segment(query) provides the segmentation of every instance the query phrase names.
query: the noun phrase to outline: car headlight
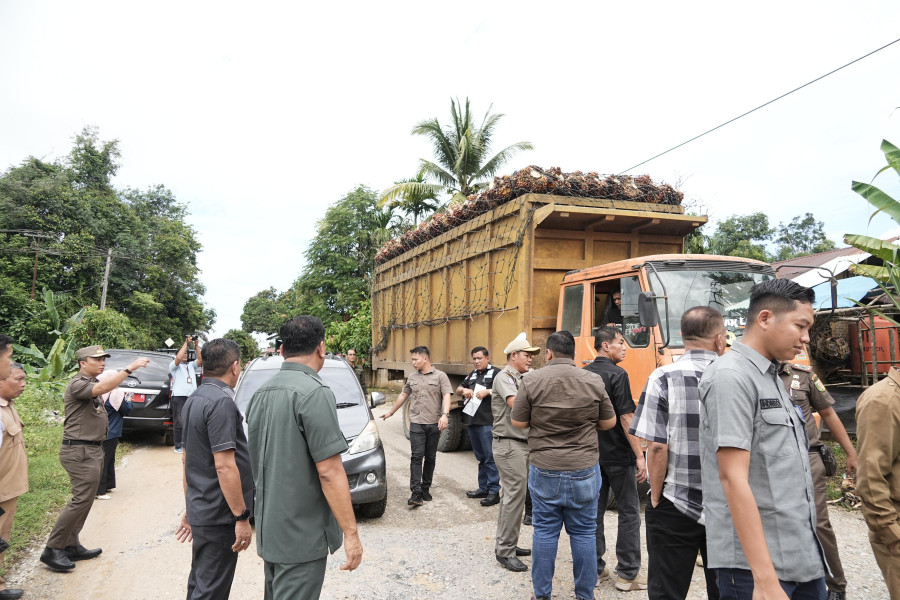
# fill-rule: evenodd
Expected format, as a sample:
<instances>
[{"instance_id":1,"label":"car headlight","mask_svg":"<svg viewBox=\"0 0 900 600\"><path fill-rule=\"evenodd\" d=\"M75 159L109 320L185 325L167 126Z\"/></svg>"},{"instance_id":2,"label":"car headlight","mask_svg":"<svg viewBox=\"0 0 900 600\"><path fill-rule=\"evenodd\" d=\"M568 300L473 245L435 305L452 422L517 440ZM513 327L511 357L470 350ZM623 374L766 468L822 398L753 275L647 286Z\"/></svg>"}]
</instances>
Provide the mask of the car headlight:
<instances>
[{"instance_id":1,"label":"car headlight","mask_svg":"<svg viewBox=\"0 0 900 600\"><path fill-rule=\"evenodd\" d=\"M375 449L381 445L380 437L374 420L370 420L359 436L357 436L349 446L348 453L352 455Z\"/></svg>"}]
</instances>

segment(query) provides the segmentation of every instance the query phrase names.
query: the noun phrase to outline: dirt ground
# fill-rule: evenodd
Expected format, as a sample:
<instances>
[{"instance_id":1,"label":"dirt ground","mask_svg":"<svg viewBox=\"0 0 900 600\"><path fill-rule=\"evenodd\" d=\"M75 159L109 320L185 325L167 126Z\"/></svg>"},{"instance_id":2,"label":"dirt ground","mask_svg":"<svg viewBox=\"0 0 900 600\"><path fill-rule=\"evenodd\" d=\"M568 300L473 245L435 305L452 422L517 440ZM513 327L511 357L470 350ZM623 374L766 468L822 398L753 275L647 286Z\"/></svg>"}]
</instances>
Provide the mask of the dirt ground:
<instances>
[{"instance_id":1,"label":"dirt ground","mask_svg":"<svg viewBox=\"0 0 900 600\"><path fill-rule=\"evenodd\" d=\"M342 549L330 558L322 597L347 600L526 599L531 597L530 573L512 573L497 565L492 551L498 507L484 508L464 495L465 490L477 488L475 460L471 452L438 454L433 501L418 509L407 508L409 447L398 415L385 422L377 419L388 461L389 500L386 514L380 519L359 521L359 530L364 549L363 564L351 574L338 570L344 558ZM85 546L104 548L101 558L79 562L74 572L61 574L50 571L37 561L42 543L8 575L11 587L24 587L27 599L147 600L184 598L190 565L190 546L178 542L172 535L184 505L180 455L155 441L139 443L117 472L118 488L110 501L96 501L81 535ZM865 524L860 514L833 507L832 515L849 581L848 596L856 599L885 600L889 597L868 544ZM257 599L263 596L263 564L255 553L255 544L239 558L232 599ZM566 534L561 534L553 598L574 598L571 557ZM596 589L596 598L646 599L646 592L618 592L609 580ZM706 598L700 568L696 569L690 599ZM609 512L605 521L609 547L615 547L616 512ZM531 528L523 526L519 546L531 547ZM385 407L377 408L376 415L384 414Z\"/></svg>"}]
</instances>

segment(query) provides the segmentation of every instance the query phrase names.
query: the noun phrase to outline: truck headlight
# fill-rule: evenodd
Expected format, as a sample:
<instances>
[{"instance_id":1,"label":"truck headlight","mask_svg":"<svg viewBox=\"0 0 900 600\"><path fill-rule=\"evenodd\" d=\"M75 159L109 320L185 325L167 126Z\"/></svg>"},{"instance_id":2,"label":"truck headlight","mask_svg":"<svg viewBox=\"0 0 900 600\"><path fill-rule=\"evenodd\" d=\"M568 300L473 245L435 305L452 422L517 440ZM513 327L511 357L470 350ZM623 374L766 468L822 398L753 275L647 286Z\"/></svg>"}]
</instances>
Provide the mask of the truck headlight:
<instances>
[{"instance_id":1,"label":"truck headlight","mask_svg":"<svg viewBox=\"0 0 900 600\"><path fill-rule=\"evenodd\" d=\"M370 420L363 430L353 441L350 445L348 450L348 454L356 454L375 449L381 445L380 437L374 420Z\"/></svg>"}]
</instances>

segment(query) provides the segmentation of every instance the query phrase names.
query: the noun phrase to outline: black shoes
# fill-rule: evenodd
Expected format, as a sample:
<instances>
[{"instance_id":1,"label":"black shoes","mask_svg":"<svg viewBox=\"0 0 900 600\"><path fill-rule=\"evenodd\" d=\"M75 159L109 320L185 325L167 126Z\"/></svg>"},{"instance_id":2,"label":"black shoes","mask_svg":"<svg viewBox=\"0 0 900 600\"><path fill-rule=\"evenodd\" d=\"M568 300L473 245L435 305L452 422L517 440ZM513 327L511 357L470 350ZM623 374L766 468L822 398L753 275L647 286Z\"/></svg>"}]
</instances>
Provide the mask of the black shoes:
<instances>
[{"instance_id":1,"label":"black shoes","mask_svg":"<svg viewBox=\"0 0 900 600\"><path fill-rule=\"evenodd\" d=\"M56 548L45 547L45 549L41 555L39 560L51 569L58 572L66 572L72 570L75 566L68 556L65 550L56 549Z\"/></svg>"},{"instance_id":2,"label":"black shoes","mask_svg":"<svg viewBox=\"0 0 900 600\"><path fill-rule=\"evenodd\" d=\"M484 498L480 502L481 506L487 507L495 505L500 502L500 496L497 492L492 494L486 494Z\"/></svg>"},{"instance_id":3,"label":"black shoes","mask_svg":"<svg viewBox=\"0 0 900 600\"><path fill-rule=\"evenodd\" d=\"M423 498L421 493L417 492L413 492L411 496L408 501L408 505L415 507L422 506L423 504Z\"/></svg>"},{"instance_id":4,"label":"black shoes","mask_svg":"<svg viewBox=\"0 0 900 600\"><path fill-rule=\"evenodd\" d=\"M829 590L828 593L827 600L845 600L847 593L833 590Z\"/></svg>"},{"instance_id":5,"label":"black shoes","mask_svg":"<svg viewBox=\"0 0 900 600\"><path fill-rule=\"evenodd\" d=\"M531 549L529 549L521 548L517 546L515 549L515 555L519 557L530 556L531 556L532 553Z\"/></svg>"},{"instance_id":6,"label":"black shoes","mask_svg":"<svg viewBox=\"0 0 900 600\"><path fill-rule=\"evenodd\" d=\"M24 590L20 589L6 588L8 589L0 590L0 600L16 600L24 595Z\"/></svg>"},{"instance_id":7,"label":"black shoes","mask_svg":"<svg viewBox=\"0 0 900 600\"><path fill-rule=\"evenodd\" d=\"M429 491L430 490L423 489L421 492L421 497L423 501L429 502L433 500L433 498Z\"/></svg>"},{"instance_id":8,"label":"black shoes","mask_svg":"<svg viewBox=\"0 0 900 600\"><path fill-rule=\"evenodd\" d=\"M98 548L94 549L88 549L79 544L78 546L67 546L65 549L65 553L71 561L75 561L92 559L97 557L102 553L102 549Z\"/></svg>"},{"instance_id":9,"label":"black shoes","mask_svg":"<svg viewBox=\"0 0 900 600\"><path fill-rule=\"evenodd\" d=\"M511 557L502 557L498 555L495 555L498 562L505 568L514 572L522 572L527 571L528 567L517 558L515 556Z\"/></svg>"},{"instance_id":10,"label":"black shoes","mask_svg":"<svg viewBox=\"0 0 900 600\"><path fill-rule=\"evenodd\" d=\"M471 499L488 498L488 492L479 489L474 491L467 491L466 496Z\"/></svg>"},{"instance_id":11,"label":"black shoes","mask_svg":"<svg viewBox=\"0 0 900 600\"><path fill-rule=\"evenodd\" d=\"M523 521L523 525L530 526L532 526L532 515L528 513L527 512L524 516Z\"/></svg>"}]
</instances>

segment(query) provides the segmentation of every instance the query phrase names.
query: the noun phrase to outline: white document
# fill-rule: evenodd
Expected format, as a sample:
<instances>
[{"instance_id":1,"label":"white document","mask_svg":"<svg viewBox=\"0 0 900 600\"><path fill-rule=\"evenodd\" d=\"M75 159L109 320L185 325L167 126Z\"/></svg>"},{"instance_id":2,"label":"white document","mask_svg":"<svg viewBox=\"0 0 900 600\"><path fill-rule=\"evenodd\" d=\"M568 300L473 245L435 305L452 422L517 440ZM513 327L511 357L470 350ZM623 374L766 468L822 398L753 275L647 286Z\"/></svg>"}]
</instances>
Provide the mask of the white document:
<instances>
[{"instance_id":1,"label":"white document","mask_svg":"<svg viewBox=\"0 0 900 600\"><path fill-rule=\"evenodd\" d=\"M486 390L487 388L480 384L476 384L473 390L473 395L463 409L463 413L473 417L480 406L482 399L477 397L479 393Z\"/></svg>"}]
</instances>

